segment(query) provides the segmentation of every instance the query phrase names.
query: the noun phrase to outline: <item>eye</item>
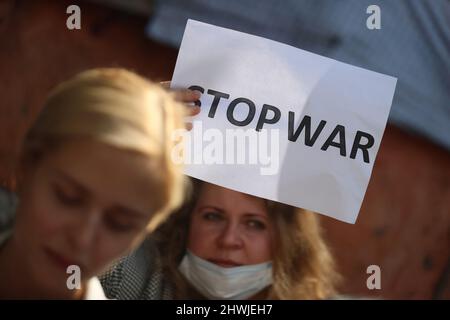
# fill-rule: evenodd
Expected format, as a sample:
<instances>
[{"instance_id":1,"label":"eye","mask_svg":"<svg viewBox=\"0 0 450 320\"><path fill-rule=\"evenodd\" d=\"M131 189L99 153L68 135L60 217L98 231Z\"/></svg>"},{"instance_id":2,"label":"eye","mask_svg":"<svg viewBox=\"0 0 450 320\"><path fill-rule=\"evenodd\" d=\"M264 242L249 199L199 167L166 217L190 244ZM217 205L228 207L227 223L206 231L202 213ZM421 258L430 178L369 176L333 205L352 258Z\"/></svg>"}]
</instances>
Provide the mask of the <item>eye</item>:
<instances>
[{"instance_id":1,"label":"eye","mask_svg":"<svg viewBox=\"0 0 450 320\"><path fill-rule=\"evenodd\" d=\"M125 233L133 231L137 229L138 227L134 224L127 223L115 218L107 218L106 217L105 222L107 226L111 231L119 233Z\"/></svg>"},{"instance_id":2,"label":"eye","mask_svg":"<svg viewBox=\"0 0 450 320\"><path fill-rule=\"evenodd\" d=\"M81 205L83 201L83 198L79 195L73 192L71 192L58 185L54 184L56 185L53 185L53 191L56 198L61 204L71 207L75 207Z\"/></svg>"},{"instance_id":3,"label":"eye","mask_svg":"<svg viewBox=\"0 0 450 320\"><path fill-rule=\"evenodd\" d=\"M209 221L218 221L222 220L222 216L219 212L211 211L207 211L202 214L203 219Z\"/></svg>"},{"instance_id":4,"label":"eye","mask_svg":"<svg viewBox=\"0 0 450 320\"><path fill-rule=\"evenodd\" d=\"M266 227L265 223L259 220L253 219L252 220L248 220L246 224L250 229L259 230L265 230L266 228Z\"/></svg>"}]
</instances>

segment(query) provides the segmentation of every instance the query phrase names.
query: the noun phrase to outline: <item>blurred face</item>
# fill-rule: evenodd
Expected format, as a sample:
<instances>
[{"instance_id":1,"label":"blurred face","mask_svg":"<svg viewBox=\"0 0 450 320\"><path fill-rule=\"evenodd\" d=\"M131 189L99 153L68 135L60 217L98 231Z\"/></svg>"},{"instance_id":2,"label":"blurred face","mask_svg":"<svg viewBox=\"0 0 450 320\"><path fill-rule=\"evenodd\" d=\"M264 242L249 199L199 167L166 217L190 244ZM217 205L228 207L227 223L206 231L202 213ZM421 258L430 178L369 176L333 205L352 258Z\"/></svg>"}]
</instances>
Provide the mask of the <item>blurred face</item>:
<instances>
[{"instance_id":1,"label":"blurred face","mask_svg":"<svg viewBox=\"0 0 450 320\"><path fill-rule=\"evenodd\" d=\"M66 272L68 265L79 265L82 282L100 273L115 259L125 254L138 244L146 233L146 228L155 210L151 196L156 187L152 185L154 168L145 156L114 148L98 142L84 140L68 142L62 147L46 156L33 168L27 171L20 199L14 236L20 247L31 270L32 278L43 290L56 295L67 293L66 281L68 276Z\"/></svg>"},{"instance_id":2,"label":"blurred face","mask_svg":"<svg viewBox=\"0 0 450 320\"><path fill-rule=\"evenodd\" d=\"M252 196L207 183L204 182L195 208L191 215L190 228L188 238L188 249L201 258L223 267L232 267L263 263L272 259L273 227L269 219L266 207L263 199Z\"/></svg>"}]
</instances>

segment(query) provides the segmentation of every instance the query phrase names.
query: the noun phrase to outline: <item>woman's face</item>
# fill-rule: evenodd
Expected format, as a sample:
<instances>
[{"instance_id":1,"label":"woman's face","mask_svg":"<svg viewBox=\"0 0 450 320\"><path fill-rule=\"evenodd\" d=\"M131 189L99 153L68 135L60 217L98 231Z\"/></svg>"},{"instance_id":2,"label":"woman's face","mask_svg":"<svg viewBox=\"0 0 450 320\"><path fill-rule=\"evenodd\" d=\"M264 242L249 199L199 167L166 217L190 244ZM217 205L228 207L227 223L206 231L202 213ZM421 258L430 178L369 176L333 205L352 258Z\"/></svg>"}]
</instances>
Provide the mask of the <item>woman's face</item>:
<instances>
[{"instance_id":1,"label":"woman's face","mask_svg":"<svg viewBox=\"0 0 450 320\"><path fill-rule=\"evenodd\" d=\"M213 184L203 183L198 200L191 217L188 239L188 249L199 257L223 267L233 267L244 265L256 264L266 262L272 259L273 228L263 199L227 189Z\"/></svg>"},{"instance_id":2,"label":"woman's face","mask_svg":"<svg viewBox=\"0 0 450 320\"><path fill-rule=\"evenodd\" d=\"M20 246L20 250L30 267L33 279L42 286L42 290L59 294L67 293L66 281L69 276L66 272L69 265L76 265L80 267L82 282L100 273L115 259L125 254L140 242L146 232L145 230L155 210L151 195L155 188L152 184L152 173L154 169L145 156L114 148L101 143L87 140L68 142L62 147L47 155L33 168L26 170L23 188L21 193L14 236Z\"/></svg>"}]
</instances>

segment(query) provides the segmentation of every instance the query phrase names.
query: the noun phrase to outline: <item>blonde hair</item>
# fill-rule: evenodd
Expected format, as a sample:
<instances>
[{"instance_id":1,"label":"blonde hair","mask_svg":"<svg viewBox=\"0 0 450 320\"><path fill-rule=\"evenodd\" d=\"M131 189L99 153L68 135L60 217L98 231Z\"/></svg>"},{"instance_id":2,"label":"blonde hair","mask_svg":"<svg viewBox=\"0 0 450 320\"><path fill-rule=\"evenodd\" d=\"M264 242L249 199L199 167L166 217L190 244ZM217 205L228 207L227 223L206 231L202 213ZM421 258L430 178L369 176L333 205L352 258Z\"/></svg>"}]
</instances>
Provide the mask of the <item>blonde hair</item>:
<instances>
[{"instance_id":1,"label":"blonde hair","mask_svg":"<svg viewBox=\"0 0 450 320\"><path fill-rule=\"evenodd\" d=\"M273 283L268 296L272 299L326 299L336 294L336 285L341 281L340 276L337 272L335 263L331 253L324 239L318 215L314 212L271 201L266 200L269 214L276 228L276 233L275 247Z\"/></svg>"},{"instance_id":2,"label":"blonde hair","mask_svg":"<svg viewBox=\"0 0 450 320\"><path fill-rule=\"evenodd\" d=\"M155 84L132 72L116 68L106 68L84 71L57 86L49 95L43 109L25 137L20 152L20 162L34 164L44 155L55 148L62 147L67 140L78 138L88 138L127 151L135 152L146 156L157 164L158 169L154 177L158 182L159 210L149 224L149 229L153 229L168 216L169 212L179 206L183 199L183 175L180 167L171 161L171 151L176 142L172 138L173 131L184 127L183 121L184 107L176 102L160 85Z\"/></svg>"},{"instance_id":3,"label":"blonde hair","mask_svg":"<svg viewBox=\"0 0 450 320\"><path fill-rule=\"evenodd\" d=\"M317 215L315 213L265 199L270 219L275 227L275 240L272 245L274 254L273 260L273 283L267 292L267 298L275 300L282 299L325 299L333 296L336 292L335 286L339 283L340 277L336 270L335 263L330 251L324 240ZM196 299L203 298L190 285L178 270L178 266L185 253L186 247L182 245L187 243L190 216L195 206L202 182L194 179L193 184L194 188L191 199L175 214L155 232L155 239L162 254L164 273L173 287L175 299Z\"/></svg>"}]
</instances>

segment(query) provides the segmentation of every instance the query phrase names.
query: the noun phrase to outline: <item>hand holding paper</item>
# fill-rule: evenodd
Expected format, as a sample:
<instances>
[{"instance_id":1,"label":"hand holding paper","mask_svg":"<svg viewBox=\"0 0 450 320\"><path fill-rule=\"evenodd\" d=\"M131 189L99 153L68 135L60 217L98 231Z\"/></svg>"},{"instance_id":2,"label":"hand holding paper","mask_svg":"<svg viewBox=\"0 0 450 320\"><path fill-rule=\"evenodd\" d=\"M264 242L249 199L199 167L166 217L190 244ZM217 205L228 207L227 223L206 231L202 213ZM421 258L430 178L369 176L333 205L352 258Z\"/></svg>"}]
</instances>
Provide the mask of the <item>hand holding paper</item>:
<instances>
[{"instance_id":1,"label":"hand holding paper","mask_svg":"<svg viewBox=\"0 0 450 320\"><path fill-rule=\"evenodd\" d=\"M201 99L201 112L195 119L189 143L193 144L193 151L189 153L194 159L185 169L188 175L235 190L314 211L350 223L355 222L362 203L387 120L396 84L395 78L346 64L280 43L251 35L189 20L184 35L172 81L174 87L195 88L203 93Z\"/></svg>"}]
</instances>

